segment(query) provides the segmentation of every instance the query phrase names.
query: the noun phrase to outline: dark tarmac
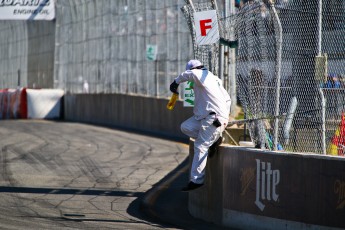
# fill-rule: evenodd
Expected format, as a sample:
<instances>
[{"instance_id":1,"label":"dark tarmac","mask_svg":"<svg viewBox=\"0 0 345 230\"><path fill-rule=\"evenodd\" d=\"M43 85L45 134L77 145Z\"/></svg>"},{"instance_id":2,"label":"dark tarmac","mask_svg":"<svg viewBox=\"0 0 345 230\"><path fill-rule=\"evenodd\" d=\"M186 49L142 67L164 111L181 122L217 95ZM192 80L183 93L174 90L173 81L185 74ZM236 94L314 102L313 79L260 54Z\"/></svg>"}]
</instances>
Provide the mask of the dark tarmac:
<instances>
[{"instance_id":1,"label":"dark tarmac","mask_svg":"<svg viewBox=\"0 0 345 230\"><path fill-rule=\"evenodd\" d=\"M0 120L0 127L0 170L0 229L222 229L215 225L198 220L189 215L187 207L188 193L184 193L179 190L188 182L188 144L151 136L116 129L85 124L39 120Z\"/></svg>"},{"instance_id":2,"label":"dark tarmac","mask_svg":"<svg viewBox=\"0 0 345 230\"><path fill-rule=\"evenodd\" d=\"M188 211L188 192L181 192L181 188L187 184L188 180L188 159L186 159L173 171L164 178L152 189L145 194L141 204L141 210L158 223L167 224L183 229L196 230L221 230L230 229L197 219L190 215Z\"/></svg>"}]
</instances>

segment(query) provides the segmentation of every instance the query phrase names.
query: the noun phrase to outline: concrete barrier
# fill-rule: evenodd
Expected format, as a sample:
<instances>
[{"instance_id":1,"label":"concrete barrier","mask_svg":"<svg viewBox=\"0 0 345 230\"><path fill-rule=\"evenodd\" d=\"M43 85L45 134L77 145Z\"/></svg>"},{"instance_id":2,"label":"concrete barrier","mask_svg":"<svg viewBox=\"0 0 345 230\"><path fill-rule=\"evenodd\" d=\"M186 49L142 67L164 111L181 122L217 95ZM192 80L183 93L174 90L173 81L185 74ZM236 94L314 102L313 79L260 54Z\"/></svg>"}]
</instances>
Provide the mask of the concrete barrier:
<instances>
[{"instance_id":1,"label":"concrete barrier","mask_svg":"<svg viewBox=\"0 0 345 230\"><path fill-rule=\"evenodd\" d=\"M28 119L60 119L61 101L65 91L58 89L26 89L27 97L27 101Z\"/></svg>"},{"instance_id":2,"label":"concrete barrier","mask_svg":"<svg viewBox=\"0 0 345 230\"><path fill-rule=\"evenodd\" d=\"M59 119L61 115L60 113L63 95L65 91L57 89L31 89L21 88L19 89L0 89L0 119L25 119L29 118L34 119Z\"/></svg>"},{"instance_id":3,"label":"concrete barrier","mask_svg":"<svg viewBox=\"0 0 345 230\"><path fill-rule=\"evenodd\" d=\"M186 119L193 115L191 107L183 107L182 101L178 101L172 111L167 109L166 106L169 100L167 99L128 95L116 94L66 94L65 97L64 116L65 120L70 121L92 123L100 125L114 126L129 129L155 134L162 136L172 137L187 141L188 143L188 137L183 134L180 130L180 124Z\"/></svg>"},{"instance_id":4,"label":"concrete barrier","mask_svg":"<svg viewBox=\"0 0 345 230\"><path fill-rule=\"evenodd\" d=\"M241 229L345 229L345 223L343 219L345 212L345 158L312 154L302 154L264 151L252 148L229 146L221 145L217 155L208 160L206 171L206 185L189 193L188 207L192 216L224 226ZM190 160L193 155L193 140L190 144Z\"/></svg>"}]
</instances>

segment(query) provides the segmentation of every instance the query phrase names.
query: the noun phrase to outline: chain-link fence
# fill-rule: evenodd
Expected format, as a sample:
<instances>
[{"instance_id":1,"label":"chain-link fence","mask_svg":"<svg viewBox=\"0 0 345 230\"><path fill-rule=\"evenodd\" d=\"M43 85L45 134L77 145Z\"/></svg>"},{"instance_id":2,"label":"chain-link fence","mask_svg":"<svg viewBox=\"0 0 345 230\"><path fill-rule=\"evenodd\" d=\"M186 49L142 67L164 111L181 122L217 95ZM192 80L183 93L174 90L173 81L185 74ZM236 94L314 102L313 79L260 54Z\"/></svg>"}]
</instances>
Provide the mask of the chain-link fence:
<instances>
[{"instance_id":1,"label":"chain-link fence","mask_svg":"<svg viewBox=\"0 0 345 230\"><path fill-rule=\"evenodd\" d=\"M180 10L185 1L155 0L147 0L143 1L127 0L116 1L112 0L75 1L59 0L56 6L56 41L57 47L55 53L55 87L63 88L72 93L88 92L93 93L115 93L165 97L170 97L169 85L178 73L184 71L185 63L192 57L192 48L188 30Z\"/></svg>"},{"instance_id":2,"label":"chain-link fence","mask_svg":"<svg viewBox=\"0 0 345 230\"><path fill-rule=\"evenodd\" d=\"M343 117L345 93L344 89L345 65L345 48L344 44L345 26L345 0L327 1L302 1L284 0L270 1L250 0L241 5L237 12L227 17L221 17L219 22L220 28L221 41L237 41L236 66L237 94L244 111L248 129L252 140L258 148L265 148L299 152L311 152L323 154L342 155L345 144L345 121ZM193 39L195 56L207 63L217 72L219 52L219 44L208 46L197 46L194 41L193 12L192 6L188 4L183 8ZM214 9L213 0L206 4L194 4L195 11Z\"/></svg>"},{"instance_id":3,"label":"chain-link fence","mask_svg":"<svg viewBox=\"0 0 345 230\"><path fill-rule=\"evenodd\" d=\"M194 58L199 60L214 74L218 76L223 80L223 85L228 91L232 100L231 111L231 115L234 116L235 112L237 98L236 97L236 87L235 78L231 76L234 71L234 60L233 50L226 49L218 43L207 45L197 45L196 41L196 37L194 21L194 13L197 12L211 10L216 10L217 14L217 18L220 19L218 22L221 38L229 37L225 43L228 43L229 39L233 38L231 31L227 31L223 23L222 19L227 16L228 11L232 8L234 8L234 5L231 7L230 1L224 0L225 1L215 0L194 1L185 0L186 4L185 6L181 8L187 22L190 32L193 44ZM230 45L226 45L227 48Z\"/></svg>"},{"instance_id":4,"label":"chain-link fence","mask_svg":"<svg viewBox=\"0 0 345 230\"><path fill-rule=\"evenodd\" d=\"M188 28L180 9L185 4L184 0L173 1L169 0L82 0L75 1L66 0L57 0L55 5L56 19L52 21L20 21L0 20L0 88L21 86L33 88L58 88L63 89L68 93L114 93L162 97L170 97L169 85L178 74L184 70L187 61L193 57L193 49Z\"/></svg>"},{"instance_id":5,"label":"chain-link fence","mask_svg":"<svg viewBox=\"0 0 345 230\"><path fill-rule=\"evenodd\" d=\"M344 98L345 94L343 80L345 69L345 46L342 38L345 34L345 1L303 1L281 0L272 5L265 1L249 1L241 7L237 13L226 19L228 25L234 25L238 42L238 51L236 59L236 69L238 89L238 95L243 106L247 119L253 119L248 124L251 137L257 146L262 148L279 149L297 152L311 152L336 155L341 154L344 143L343 136L345 129L341 124L343 123L342 114L344 110Z\"/></svg>"},{"instance_id":6,"label":"chain-link fence","mask_svg":"<svg viewBox=\"0 0 345 230\"><path fill-rule=\"evenodd\" d=\"M188 4L181 8L182 11L186 19L188 26L190 30L193 44L194 57L199 60L212 72L216 74L218 73L218 63L219 49L219 45L217 44L198 46L196 42L196 37L194 25L194 12L204 11L209 10L215 10L217 5L216 1L208 1L210 2L199 3L195 3L192 5Z\"/></svg>"}]
</instances>

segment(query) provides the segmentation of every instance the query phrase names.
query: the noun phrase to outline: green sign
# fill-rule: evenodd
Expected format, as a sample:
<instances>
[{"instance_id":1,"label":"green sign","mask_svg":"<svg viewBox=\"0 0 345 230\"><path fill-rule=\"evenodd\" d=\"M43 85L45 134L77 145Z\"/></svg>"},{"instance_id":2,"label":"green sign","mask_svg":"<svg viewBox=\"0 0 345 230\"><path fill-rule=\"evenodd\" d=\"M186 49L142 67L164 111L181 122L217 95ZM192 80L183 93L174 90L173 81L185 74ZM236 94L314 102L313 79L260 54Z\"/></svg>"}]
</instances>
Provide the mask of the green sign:
<instances>
[{"instance_id":1,"label":"green sign","mask_svg":"<svg viewBox=\"0 0 345 230\"><path fill-rule=\"evenodd\" d=\"M157 56L157 45L153 45L149 44L146 47L146 56L147 60L155 61Z\"/></svg>"},{"instance_id":2,"label":"green sign","mask_svg":"<svg viewBox=\"0 0 345 230\"><path fill-rule=\"evenodd\" d=\"M193 107L194 105L194 99L195 97L193 87L194 83L188 81L184 86L184 107Z\"/></svg>"}]
</instances>

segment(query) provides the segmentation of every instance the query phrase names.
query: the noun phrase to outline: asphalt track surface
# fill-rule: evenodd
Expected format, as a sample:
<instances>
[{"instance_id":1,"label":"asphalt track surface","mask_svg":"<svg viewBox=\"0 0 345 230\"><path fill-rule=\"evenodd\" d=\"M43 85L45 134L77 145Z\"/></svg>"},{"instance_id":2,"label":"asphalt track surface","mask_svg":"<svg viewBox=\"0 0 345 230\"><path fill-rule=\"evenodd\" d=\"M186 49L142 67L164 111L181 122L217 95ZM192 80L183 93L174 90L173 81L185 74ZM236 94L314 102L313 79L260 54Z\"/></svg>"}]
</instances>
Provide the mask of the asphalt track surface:
<instances>
[{"instance_id":1,"label":"asphalt track surface","mask_svg":"<svg viewBox=\"0 0 345 230\"><path fill-rule=\"evenodd\" d=\"M0 229L222 229L191 217L187 210L187 200L188 194L180 192L181 187L187 183L187 177L188 145L178 142L121 130L84 124L41 120L0 120L0 145L1 149L0 158Z\"/></svg>"}]
</instances>

